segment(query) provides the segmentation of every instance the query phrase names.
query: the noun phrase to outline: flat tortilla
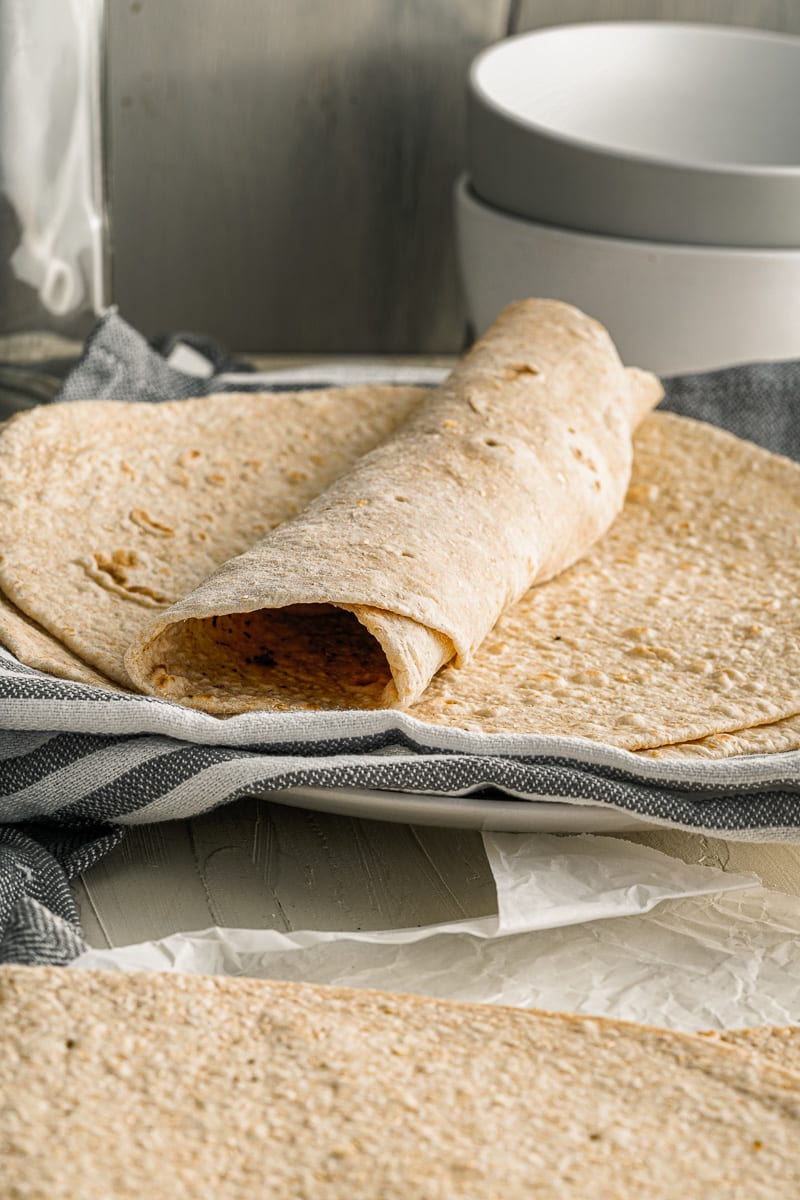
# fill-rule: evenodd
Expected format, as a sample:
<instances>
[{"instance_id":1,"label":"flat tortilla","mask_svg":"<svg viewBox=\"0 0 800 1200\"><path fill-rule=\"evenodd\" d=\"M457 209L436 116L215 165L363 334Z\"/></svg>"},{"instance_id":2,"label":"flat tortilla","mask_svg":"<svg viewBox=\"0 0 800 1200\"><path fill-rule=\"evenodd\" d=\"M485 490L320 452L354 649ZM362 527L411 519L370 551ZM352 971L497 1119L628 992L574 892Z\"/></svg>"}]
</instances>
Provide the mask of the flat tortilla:
<instances>
[{"instance_id":1,"label":"flat tortilla","mask_svg":"<svg viewBox=\"0 0 800 1200\"><path fill-rule=\"evenodd\" d=\"M800 1078L800 1026L765 1026L701 1035L712 1039L718 1038L726 1043L740 1048L746 1051L755 1052L763 1059L780 1068L796 1072Z\"/></svg>"},{"instance_id":2,"label":"flat tortilla","mask_svg":"<svg viewBox=\"0 0 800 1200\"><path fill-rule=\"evenodd\" d=\"M692 741L688 741L637 752L643 755L664 760L695 758L719 758L748 755L784 753L800 749L800 716L794 716L778 721L725 733L717 733Z\"/></svg>"},{"instance_id":3,"label":"flat tortilla","mask_svg":"<svg viewBox=\"0 0 800 1200\"><path fill-rule=\"evenodd\" d=\"M532 591L500 620L466 672L441 671L413 712L425 721L492 732L573 733L633 750L658 747L779 721L800 714L800 466L704 423L658 412L646 420L635 437L635 462L625 510L608 535L568 572Z\"/></svg>"},{"instance_id":4,"label":"flat tortilla","mask_svg":"<svg viewBox=\"0 0 800 1200\"><path fill-rule=\"evenodd\" d=\"M91 667L55 638L44 630L13 605L4 595L0 592L0 643L5 647L21 662L46 674L114 691L123 690Z\"/></svg>"},{"instance_id":5,"label":"flat tortilla","mask_svg":"<svg viewBox=\"0 0 800 1200\"><path fill-rule=\"evenodd\" d=\"M672 1200L713 1196L719 1200L795 1200L800 1193L800 1077L758 1053L722 1041L614 1021L392 994L239 978L0 967L0 1169L7 1195L23 1200L60 1196L94 1200L214 1196L215 1200L244 1200L268 1195L276 1200L441 1200L447 1198L526 1200Z\"/></svg>"}]
</instances>

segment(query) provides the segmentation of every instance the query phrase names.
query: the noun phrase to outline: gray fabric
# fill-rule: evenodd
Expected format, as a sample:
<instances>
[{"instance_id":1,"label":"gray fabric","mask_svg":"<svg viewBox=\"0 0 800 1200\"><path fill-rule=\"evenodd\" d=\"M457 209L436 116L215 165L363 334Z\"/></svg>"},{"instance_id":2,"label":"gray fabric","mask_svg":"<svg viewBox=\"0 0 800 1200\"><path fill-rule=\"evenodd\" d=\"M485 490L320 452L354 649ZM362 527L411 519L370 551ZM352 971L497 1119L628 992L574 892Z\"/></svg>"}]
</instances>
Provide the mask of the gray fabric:
<instances>
[{"instance_id":1,"label":"gray fabric","mask_svg":"<svg viewBox=\"0 0 800 1200\"><path fill-rule=\"evenodd\" d=\"M131 402L186 398L209 394L219 389L214 376L224 371L248 371L247 365L234 358L209 339L189 334L164 336L155 340L155 347L150 345L112 309L99 318L88 338L81 360L66 378L55 398L56 403L88 399L110 399ZM195 349L213 366L213 373L204 379L188 375L172 368L166 359L179 342Z\"/></svg>"},{"instance_id":2,"label":"gray fabric","mask_svg":"<svg viewBox=\"0 0 800 1200\"><path fill-rule=\"evenodd\" d=\"M127 824L185 818L243 796L292 786L357 787L457 795L482 789L486 795L541 796L612 806L668 826L734 838L800 841L800 753L666 764L576 739L486 735L433 728L397 712L249 714L223 721L149 697L121 695L44 676L2 652L0 656L0 786L6 824L0 826L0 961L67 962L83 945L67 880L110 847ZM113 311L97 322L83 357L58 394L58 402L101 397L152 402L228 390L266 389L262 380L228 382L219 373L242 368L214 344L196 337L182 339L207 357L212 374L203 379L182 375ZM800 461L800 362L751 365L665 380L665 408L712 422ZM160 349L169 354L178 338L161 340ZM320 367L319 387L327 382Z\"/></svg>"},{"instance_id":3,"label":"gray fabric","mask_svg":"<svg viewBox=\"0 0 800 1200\"><path fill-rule=\"evenodd\" d=\"M673 377L664 380L666 395L661 407L678 414L703 420L722 427L775 453L800 460L800 363L793 361L753 364L706 373Z\"/></svg>"},{"instance_id":4,"label":"gray fabric","mask_svg":"<svg viewBox=\"0 0 800 1200\"><path fill-rule=\"evenodd\" d=\"M76 906L69 887L69 880L90 866L120 840L123 831L117 828L104 830L89 826L70 828L58 826L20 827L0 824L0 962L16 962L34 965L64 965L85 950Z\"/></svg>"}]
</instances>

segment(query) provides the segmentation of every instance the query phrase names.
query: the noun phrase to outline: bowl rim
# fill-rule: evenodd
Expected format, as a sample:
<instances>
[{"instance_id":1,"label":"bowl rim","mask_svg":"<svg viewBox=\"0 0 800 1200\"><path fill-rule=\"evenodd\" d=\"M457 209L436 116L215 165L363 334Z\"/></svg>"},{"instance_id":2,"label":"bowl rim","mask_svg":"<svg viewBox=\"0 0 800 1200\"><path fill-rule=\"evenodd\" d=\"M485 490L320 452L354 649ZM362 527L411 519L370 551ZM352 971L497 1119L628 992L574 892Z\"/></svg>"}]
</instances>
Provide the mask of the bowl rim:
<instances>
[{"instance_id":1,"label":"bowl rim","mask_svg":"<svg viewBox=\"0 0 800 1200\"><path fill-rule=\"evenodd\" d=\"M524 228L530 227L535 231L545 231L600 246L611 248L628 248L656 253L660 255L685 258L700 257L705 259L716 258L768 261L777 260L800 263L800 247L753 247L640 239L590 232L524 217L508 212L486 200L475 191L468 171L463 171L456 179L453 189L457 205L470 206L483 215L498 218Z\"/></svg>"},{"instance_id":2,"label":"bowl rim","mask_svg":"<svg viewBox=\"0 0 800 1200\"><path fill-rule=\"evenodd\" d=\"M486 108L502 120L525 131L533 132L544 142L554 146L568 147L589 157L646 167L666 168L692 174L734 177L777 178L800 181L800 164L753 164L719 161L697 163L667 155L659 155L624 149L575 135L558 133L550 126L520 114L498 102L480 82L479 75L488 59L504 55L507 45L551 37L570 36L579 31L603 29L678 31L710 35L721 39L768 42L790 46L798 52L798 70L800 74L800 35L704 22L655 21L595 21L577 22L548 26L503 38L484 48L471 62L468 73L468 90Z\"/></svg>"}]
</instances>

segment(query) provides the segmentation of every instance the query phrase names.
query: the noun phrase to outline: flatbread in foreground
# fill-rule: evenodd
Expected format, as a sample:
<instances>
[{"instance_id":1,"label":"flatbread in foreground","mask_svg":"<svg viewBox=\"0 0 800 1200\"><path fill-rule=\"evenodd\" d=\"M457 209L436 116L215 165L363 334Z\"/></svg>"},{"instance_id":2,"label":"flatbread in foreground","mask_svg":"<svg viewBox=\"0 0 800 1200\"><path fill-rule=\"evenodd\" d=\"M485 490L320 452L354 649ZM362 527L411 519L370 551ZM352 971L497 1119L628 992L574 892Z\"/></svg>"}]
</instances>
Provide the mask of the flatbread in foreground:
<instances>
[{"instance_id":1,"label":"flatbread in foreground","mask_svg":"<svg viewBox=\"0 0 800 1200\"><path fill-rule=\"evenodd\" d=\"M477 1200L585 1200L589 1197L660 1200L714 1195L719 1200L795 1200L800 1192L800 1074L780 1069L763 1056L710 1039L611 1021L364 991L228 978L13 968L0 968L0 1177L16 1200L56 1196L85 1200L214 1196L216 1200L243 1200L266 1194L280 1200L312 1195L315 1200L442 1200L462 1196Z\"/></svg>"},{"instance_id":2,"label":"flatbread in foreground","mask_svg":"<svg viewBox=\"0 0 800 1200\"><path fill-rule=\"evenodd\" d=\"M796 1026L766 1026L702 1035L712 1038L718 1038L726 1043L747 1051L756 1052L762 1058L780 1068L792 1071L800 1075L800 1025Z\"/></svg>"}]
</instances>

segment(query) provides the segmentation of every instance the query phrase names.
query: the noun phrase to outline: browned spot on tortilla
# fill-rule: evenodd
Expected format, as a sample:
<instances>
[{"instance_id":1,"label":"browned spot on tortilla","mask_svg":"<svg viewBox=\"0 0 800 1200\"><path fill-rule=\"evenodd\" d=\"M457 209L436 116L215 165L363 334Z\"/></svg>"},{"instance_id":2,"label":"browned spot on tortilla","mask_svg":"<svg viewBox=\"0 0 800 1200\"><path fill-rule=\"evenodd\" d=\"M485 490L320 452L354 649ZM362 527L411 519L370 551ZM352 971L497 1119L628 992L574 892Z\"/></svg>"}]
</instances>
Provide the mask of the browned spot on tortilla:
<instances>
[{"instance_id":1,"label":"browned spot on tortilla","mask_svg":"<svg viewBox=\"0 0 800 1200\"><path fill-rule=\"evenodd\" d=\"M143 509L136 508L130 511L130 519L140 528L147 532L159 537L173 537L175 532L173 528L158 521L153 518Z\"/></svg>"},{"instance_id":2,"label":"browned spot on tortilla","mask_svg":"<svg viewBox=\"0 0 800 1200\"><path fill-rule=\"evenodd\" d=\"M79 560L79 564L91 579L105 589L147 607L166 607L175 602L173 598L157 591L148 585L135 584L129 573L141 563L136 551L117 549L110 556L96 552L92 554L91 560L83 559Z\"/></svg>"}]
</instances>

